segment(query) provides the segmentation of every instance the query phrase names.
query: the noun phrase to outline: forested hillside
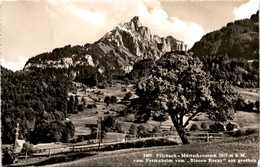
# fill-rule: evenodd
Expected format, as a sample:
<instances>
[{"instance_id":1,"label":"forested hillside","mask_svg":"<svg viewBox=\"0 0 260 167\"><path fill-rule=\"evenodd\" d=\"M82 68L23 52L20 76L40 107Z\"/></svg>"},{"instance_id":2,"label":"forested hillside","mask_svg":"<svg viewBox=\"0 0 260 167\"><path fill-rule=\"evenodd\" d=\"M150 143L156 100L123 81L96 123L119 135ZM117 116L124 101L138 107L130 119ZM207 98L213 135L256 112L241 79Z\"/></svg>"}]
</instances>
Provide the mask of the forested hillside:
<instances>
[{"instance_id":1,"label":"forested hillside","mask_svg":"<svg viewBox=\"0 0 260 167\"><path fill-rule=\"evenodd\" d=\"M14 143L15 129L19 121L20 127L19 138L28 140L34 143L43 142L63 141L64 142L68 141L74 134L74 127L72 123L66 120L67 112L67 94L70 87L70 81L54 75L50 75L51 71L46 70L35 72L37 71L23 71L13 72L1 67L1 104L2 140L3 143Z\"/></svg>"},{"instance_id":2,"label":"forested hillside","mask_svg":"<svg viewBox=\"0 0 260 167\"><path fill-rule=\"evenodd\" d=\"M195 57L199 57L201 58L207 55L218 55L227 54L231 58L243 58L249 60L255 59L259 59L259 21L258 16L259 18L259 12L252 15L250 19L236 20L238 21L228 23L227 25L223 27L219 30L209 33L203 36L201 40L195 43L193 47L189 50L194 54Z\"/></svg>"},{"instance_id":3,"label":"forested hillside","mask_svg":"<svg viewBox=\"0 0 260 167\"><path fill-rule=\"evenodd\" d=\"M259 21L258 17L260 12L256 12L258 13L252 15L250 19L237 20L237 21L229 23L223 27L219 30L204 35L200 41L196 42L190 50L194 57L199 57L204 65L203 69L208 72L216 79L223 79L229 81L233 85L241 87L249 87L253 88L258 87L259 83Z\"/></svg>"}]
</instances>

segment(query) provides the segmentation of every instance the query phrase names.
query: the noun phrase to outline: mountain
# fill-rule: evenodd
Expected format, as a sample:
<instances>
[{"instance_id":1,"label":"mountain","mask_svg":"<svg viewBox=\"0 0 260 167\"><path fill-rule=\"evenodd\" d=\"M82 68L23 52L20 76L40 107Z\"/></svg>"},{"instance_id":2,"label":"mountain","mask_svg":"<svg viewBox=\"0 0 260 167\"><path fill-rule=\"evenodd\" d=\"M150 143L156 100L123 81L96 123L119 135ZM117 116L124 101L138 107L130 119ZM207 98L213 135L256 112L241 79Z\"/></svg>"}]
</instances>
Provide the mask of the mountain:
<instances>
[{"instance_id":1,"label":"mountain","mask_svg":"<svg viewBox=\"0 0 260 167\"><path fill-rule=\"evenodd\" d=\"M257 13L252 15L250 19L236 20L238 21L228 23L227 25L216 31L208 33L202 37L202 39L194 44L194 45L190 50L190 52L193 52L194 56L199 57L214 55L218 55L227 54L231 58L244 58L248 60L254 59L258 59L259 53L259 10Z\"/></svg>"},{"instance_id":2,"label":"mountain","mask_svg":"<svg viewBox=\"0 0 260 167\"><path fill-rule=\"evenodd\" d=\"M65 70L69 75L80 80L84 80L97 74L103 77L110 76L107 74L119 75L130 72L135 62L148 58L153 60L157 59L165 53L174 50L183 50L186 45L181 41L178 40L171 36L164 37L160 37L156 35L152 35L150 30L141 24L138 17L136 16L126 23L117 25L112 31L107 33L99 40L92 44L86 44L83 46L72 46L68 45L62 48L57 48L49 53L44 53L31 58L27 62L23 70L36 70L50 68ZM85 79L81 77L85 75Z\"/></svg>"}]
</instances>

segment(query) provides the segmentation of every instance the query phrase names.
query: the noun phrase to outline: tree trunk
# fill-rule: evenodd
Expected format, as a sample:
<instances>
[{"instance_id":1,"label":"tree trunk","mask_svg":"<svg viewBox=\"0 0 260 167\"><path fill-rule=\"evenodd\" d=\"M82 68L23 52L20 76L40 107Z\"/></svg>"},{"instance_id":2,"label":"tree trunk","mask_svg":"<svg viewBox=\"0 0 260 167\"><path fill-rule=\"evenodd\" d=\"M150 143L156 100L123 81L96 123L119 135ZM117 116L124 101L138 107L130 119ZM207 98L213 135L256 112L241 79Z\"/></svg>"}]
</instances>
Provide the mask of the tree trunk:
<instances>
[{"instance_id":1,"label":"tree trunk","mask_svg":"<svg viewBox=\"0 0 260 167\"><path fill-rule=\"evenodd\" d=\"M180 125L180 123L179 125L177 121L173 120L173 119L172 117L172 121L178 133L180 138L181 138L183 144L190 144L190 142L189 142L183 126Z\"/></svg>"}]
</instances>

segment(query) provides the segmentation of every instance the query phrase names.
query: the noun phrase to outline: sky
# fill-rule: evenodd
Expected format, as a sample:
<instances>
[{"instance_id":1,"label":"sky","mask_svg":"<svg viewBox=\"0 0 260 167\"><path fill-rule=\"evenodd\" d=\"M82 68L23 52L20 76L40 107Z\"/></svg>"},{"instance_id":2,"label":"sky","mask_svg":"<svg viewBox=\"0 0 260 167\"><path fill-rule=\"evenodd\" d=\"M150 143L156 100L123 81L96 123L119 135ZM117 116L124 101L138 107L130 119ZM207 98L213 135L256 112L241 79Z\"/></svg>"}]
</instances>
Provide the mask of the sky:
<instances>
[{"instance_id":1,"label":"sky","mask_svg":"<svg viewBox=\"0 0 260 167\"><path fill-rule=\"evenodd\" d=\"M83 0L79 1L71 0L39 0L37 1L2 1L1 6L1 56L0 61L3 66L14 71L22 69L29 58L45 52L49 52L58 47L62 47L66 45L83 45L87 43L93 43L102 37L106 32L110 31L120 23L128 22L135 16L139 16L142 25L149 27L152 33L163 37L170 35L185 42L190 47L205 34L212 31L217 30L228 23L238 19L248 18L259 9L258 0L217 0L211 1L202 0L196 1L192 0L178 1L170 0L166 1L152 0Z\"/></svg>"}]
</instances>

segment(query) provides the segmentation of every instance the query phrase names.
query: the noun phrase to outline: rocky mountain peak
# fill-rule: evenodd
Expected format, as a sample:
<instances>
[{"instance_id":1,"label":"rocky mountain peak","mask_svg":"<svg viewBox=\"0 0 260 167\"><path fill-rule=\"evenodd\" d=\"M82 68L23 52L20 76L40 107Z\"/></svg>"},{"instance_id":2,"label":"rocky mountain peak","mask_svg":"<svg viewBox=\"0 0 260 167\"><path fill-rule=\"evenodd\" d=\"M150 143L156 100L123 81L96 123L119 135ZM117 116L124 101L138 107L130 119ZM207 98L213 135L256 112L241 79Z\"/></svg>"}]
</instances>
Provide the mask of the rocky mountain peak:
<instances>
[{"instance_id":1,"label":"rocky mountain peak","mask_svg":"<svg viewBox=\"0 0 260 167\"><path fill-rule=\"evenodd\" d=\"M26 69L43 68L48 67L65 69L71 68L76 69L73 73L78 73L79 67L83 69L83 66L88 66L91 70L95 69L101 73L105 73L107 71L118 71L123 70L126 72L130 72L132 68L134 63L140 60L146 59L150 59L155 60L160 58L164 54L171 51L178 50L183 50L184 45L182 41L179 41L174 38L170 36L166 37L160 37L157 35L153 35L148 27L142 25L140 21L138 16L134 16L129 22L119 24L112 30L108 32L99 40L92 44L87 44L83 46L67 47L54 49L52 53L47 53L41 54L31 59L26 63L25 68Z\"/></svg>"},{"instance_id":2,"label":"rocky mountain peak","mask_svg":"<svg viewBox=\"0 0 260 167\"><path fill-rule=\"evenodd\" d=\"M136 30L137 29L142 26L141 21L140 23L139 18L140 17L136 16L132 18L130 22L132 28L133 26Z\"/></svg>"},{"instance_id":3,"label":"rocky mountain peak","mask_svg":"<svg viewBox=\"0 0 260 167\"><path fill-rule=\"evenodd\" d=\"M99 40L105 43L108 43L127 50L134 55L138 56L141 59L148 58L157 59L163 54L170 51L177 50L182 50L184 49L184 45L182 41L179 41L174 38L170 36L166 37L160 37L157 35L152 35L150 29L147 27L142 25L142 24L139 19L139 16L134 16L129 22L123 23L120 24L111 31L104 35L104 37Z\"/></svg>"}]
</instances>

